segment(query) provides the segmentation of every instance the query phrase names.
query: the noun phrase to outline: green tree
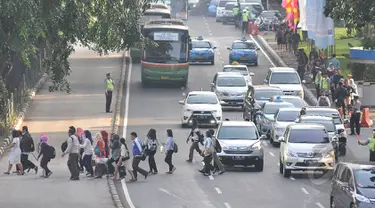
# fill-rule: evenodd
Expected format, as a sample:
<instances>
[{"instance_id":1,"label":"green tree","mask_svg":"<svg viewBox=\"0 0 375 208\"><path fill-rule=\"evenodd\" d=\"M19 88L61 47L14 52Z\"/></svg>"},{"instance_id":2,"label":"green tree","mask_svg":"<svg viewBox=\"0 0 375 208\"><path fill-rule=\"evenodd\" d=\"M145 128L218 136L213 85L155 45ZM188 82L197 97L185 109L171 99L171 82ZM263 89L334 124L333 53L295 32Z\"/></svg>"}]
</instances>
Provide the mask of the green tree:
<instances>
[{"instance_id":1,"label":"green tree","mask_svg":"<svg viewBox=\"0 0 375 208\"><path fill-rule=\"evenodd\" d=\"M66 78L71 72L68 60L69 55L74 51L74 44L80 44L87 46L101 54L105 54L109 52L125 50L138 42L139 43L143 38L140 33L139 19L144 11L152 0L141 1L135 0L16 0L12 1L8 1L1 1L0 6L0 70L2 77L6 74L12 59L16 55L20 56L27 66L30 64L29 58L35 55L39 47L46 48L48 55L44 61L43 65L52 78L53 84L50 88L50 91L58 90L70 92L71 88Z\"/></svg>"}]
</instances>

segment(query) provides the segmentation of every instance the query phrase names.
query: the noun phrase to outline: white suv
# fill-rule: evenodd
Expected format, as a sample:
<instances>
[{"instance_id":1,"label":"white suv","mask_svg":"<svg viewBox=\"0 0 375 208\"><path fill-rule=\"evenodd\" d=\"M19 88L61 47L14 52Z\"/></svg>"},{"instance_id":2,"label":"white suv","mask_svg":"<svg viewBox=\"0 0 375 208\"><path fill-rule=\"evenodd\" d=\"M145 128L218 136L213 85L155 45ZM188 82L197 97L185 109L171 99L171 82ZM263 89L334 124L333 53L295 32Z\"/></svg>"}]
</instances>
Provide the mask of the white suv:
<instances>
[{"instance_id":1,"label":"white suv","mask_svg":"<svg viewBox=\"0 0 375 208\"><path fill-rule=\"evenodd\" d=\"M283 90L284 95L288 95L299 96L304 99L304 93L302 84L304 84L306 80L301 80L298 73L295 69L286 67L272 67L274 68L270 68L264 81L264 84L271 86L275 86L278 87Z\"/></svg>"},{"instance_id":2,"label":"white suv","mask_svg":"<svg viewBox=\"0 0 375 208\"><path fill-rule=\"evenodd\" d=\"M328 134L324 126L319 124L289 124L285 131L283 137L279 137L280 147L280 162L279 171L285 177L291 177L291 171L304 171L308 170L325 172L334 170L335 158L334 149Z\"/></svg>"}]
</instances>

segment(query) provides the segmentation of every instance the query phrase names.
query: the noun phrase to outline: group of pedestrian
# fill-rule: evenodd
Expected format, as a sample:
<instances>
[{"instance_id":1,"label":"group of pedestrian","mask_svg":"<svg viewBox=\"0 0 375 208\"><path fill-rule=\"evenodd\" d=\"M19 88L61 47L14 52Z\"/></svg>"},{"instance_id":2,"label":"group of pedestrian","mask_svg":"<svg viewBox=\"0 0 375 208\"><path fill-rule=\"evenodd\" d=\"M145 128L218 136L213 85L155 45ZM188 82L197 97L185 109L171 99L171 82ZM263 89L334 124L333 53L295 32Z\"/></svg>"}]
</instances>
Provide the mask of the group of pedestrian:
<instances>
[{"instance_id":1,"label":"group of pedestrian","mask_svg":"<svg viewBox=\"0 0 375 208\"><path fill-rule=\"evenodd\" d=\"M201 132L198 127L198 122L196 119L192 119L192 127L190 133L186 139L186 143L189 143L191 140L191 144L189 152L189 157L187 162L192 163L193 159L194 150L201 156L203 157L204 167L198 171L207 176L209 176L218 172L219 175L223 174L225 171L224 167L217 155L218 152L221 152L221 145L214 136L215 132L213 129L206 131L204 136ZM199 144L203 146L202 150L200 149ZM212 165L212 161L214 161L214 165Z\"/></svg>"},{"instance_id":2,"label":"group of pedestrian","mask_svg":"<svg viewBox=\"0 0 375 208\"><path fill-rule=\"evenodd\" d=\"M300 34L296 31L293 31L293 29L289 29L286 25L287 24L281 24L278 28L275 35L275 39L277 43L278 47L279 50L283 50L285 45L285 50L292 54L297 54L297 50L301 40Z\"/></svg>"}]
</instances>

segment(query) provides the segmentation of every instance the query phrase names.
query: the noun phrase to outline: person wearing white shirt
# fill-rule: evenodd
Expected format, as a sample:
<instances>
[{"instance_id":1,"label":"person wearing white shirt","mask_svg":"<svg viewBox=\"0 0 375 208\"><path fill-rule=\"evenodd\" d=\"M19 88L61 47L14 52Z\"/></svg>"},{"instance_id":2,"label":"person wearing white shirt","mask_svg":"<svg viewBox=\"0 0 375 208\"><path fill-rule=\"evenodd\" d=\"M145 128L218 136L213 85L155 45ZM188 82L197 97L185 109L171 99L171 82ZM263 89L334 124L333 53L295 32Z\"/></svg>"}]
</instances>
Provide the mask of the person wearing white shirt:
<instances>
[{"instance_id":1,"label":"person wearing white shirt","mask_svg":"<svg viewBox=\"0 0 375 208\"><path fill-rule=\"evenodd\" d=\"M93 141L91 133L87 130L85 130L84 133L84 140L83 144L79 145L81 146L79 147L84 149L82 157L83 165L84 165L87 172L87 174L86 172L87 177L94 177L94 173L92 163L93 148Z\"/></svg>"},{"instance_id":2,"label":"person wearing white shirt","mask_svg":"<svg viewBox=\"0 0 375 208\"><path fill-rule=\"evenodd\" d=\"M11 170L13 166L14 165L18 166L19 170L18 175L24 175L23 167L21 163L21 151L20 144L19 133L17 130L13 130L12 133L13 140L10 146L11 148L11 150L8 161L9 162L8 169L4 174L9 175Z\"/></svg>"}]
</instances>

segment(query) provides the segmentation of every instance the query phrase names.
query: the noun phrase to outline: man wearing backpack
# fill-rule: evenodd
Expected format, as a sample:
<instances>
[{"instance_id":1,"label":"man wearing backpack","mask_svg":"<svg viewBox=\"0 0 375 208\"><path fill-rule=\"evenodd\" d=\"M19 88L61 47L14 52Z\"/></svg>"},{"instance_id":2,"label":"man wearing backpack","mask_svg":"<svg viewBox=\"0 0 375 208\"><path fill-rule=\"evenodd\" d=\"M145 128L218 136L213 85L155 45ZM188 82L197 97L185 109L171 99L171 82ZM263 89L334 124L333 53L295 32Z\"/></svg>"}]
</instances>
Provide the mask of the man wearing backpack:
<instances>
[{"instance_id":1,"label":"man wearing backpack","mask_svg":"<svg viewBox=\"0 0 375 208\"><path fill-rule=\"evenodd\" d=\"M23 169L28 171L26 172L28 172L32 169L36 170L35 171L35 173L36 175L38 171L38 167L28 159L29 154L32 154L35 150L34 142L30 134L29 133L28 128L27 126L23 126L22 129L22 137L20 142L21 154L21 162L23 166Z\"/></svg>"},{"instance_id":2,"label":"man wearing backpack","mask_svg":"<svg viewBox=\"0 0 375 208\"><path fill-rule=\"evenodd\" d=\"M142 147L142 143L138 137L136 132L132 132L131 134L132 144L133 162L132 163L134 178L136 182L137 178L137 174L138 172L142 174L144 177L146 179L148 175L148 172L143 169L139 167L139 163L143 160L144 156L144 152Z\"/></svg>"},{"instance_id":3,"label":"man wearing backpack","mask_svg":"<svg viewBox=\"0 0 375 208\"><path fill-rule=\"evenodd\" d=\"M187 145L190 139L192 143L191 144L189 152L189 159L185 161L191 163L193 159L193 156L194 150L198 152L199 155L202 155L202 152L199 147L199 143L203 143L204 136L200 132L198 126L198 122L196 119L192 119L192 128L190 133L186 141Z\"/></svg>"},{"instance_id":4,"label":"man wearing backpack","mask_svg":"<svg viewBox=\"0 0 375 208\"><path fill-rule=\"evenodd\" d=\"M75 136L76 130L74 127L70 127L68 131L69 138L67 140L67 145L66 149L62 155L62 157L63 157L68 154L69 156L67 163L69 170L71 174L70 180L79 180L79 173L78 166L79 152L80 146L78 138Z\"/></svg>"}]
</instances>

